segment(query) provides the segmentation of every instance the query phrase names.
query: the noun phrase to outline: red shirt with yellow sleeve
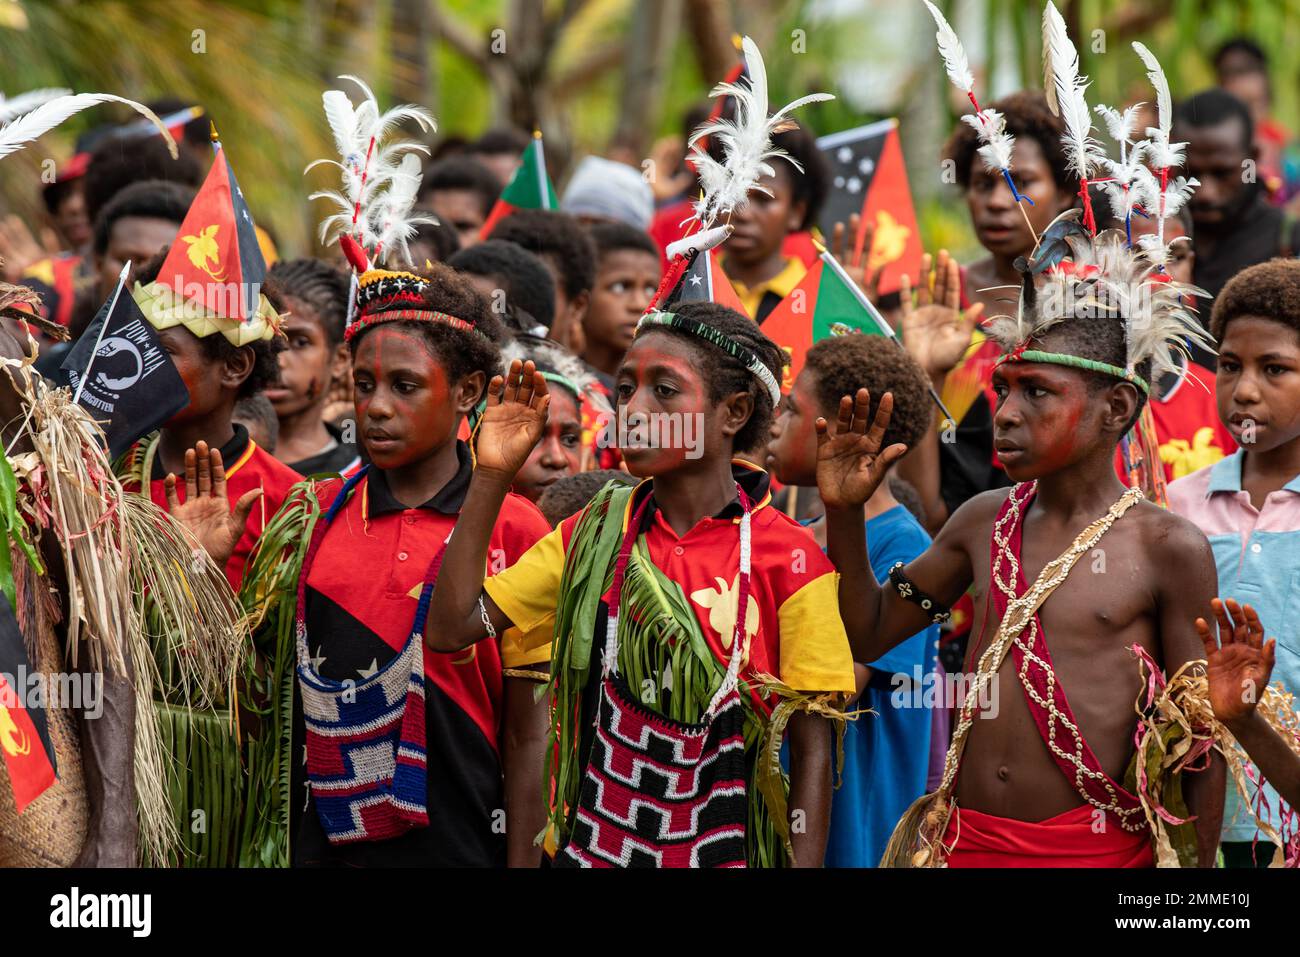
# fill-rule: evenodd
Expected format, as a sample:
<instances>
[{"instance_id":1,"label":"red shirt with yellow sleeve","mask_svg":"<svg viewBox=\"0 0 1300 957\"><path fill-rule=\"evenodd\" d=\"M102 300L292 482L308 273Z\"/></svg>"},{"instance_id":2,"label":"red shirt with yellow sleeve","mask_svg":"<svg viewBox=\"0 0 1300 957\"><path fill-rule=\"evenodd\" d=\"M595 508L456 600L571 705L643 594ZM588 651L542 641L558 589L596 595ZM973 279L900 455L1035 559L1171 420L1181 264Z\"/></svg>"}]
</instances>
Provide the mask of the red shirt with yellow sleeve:
<instances>
[{"instance_id":1,"label":"red shirt with yellow sleeve","mask_svg":"<svg viewBox=\"0 0 1300 957\"><path fill-rule=\"evenodd\" d=\"M750 682L757 673L772 674L796 690L811 692L851 692L855 689L852 657L838 607L838 574L806 529L770 505L769 477L765 471L736 460L732 472L755 504L751 516L751 586L745 622L749 651L743 662L742 679ZM734 501L715 516L704 518L679 537L655 509L644 537L655 567L680 586L714 655L724 664L729 660L738 600L740 504ZM567 519L508 568L485 581L485 590L506 616L533 641L547 640L553 626L564 559L578 516ZM653 482L644 480L634 491L623 518L624 528L644 496L653 494ZM767 712L773 702L755 697L755 703Z\"/></svg>"}]
</instances>

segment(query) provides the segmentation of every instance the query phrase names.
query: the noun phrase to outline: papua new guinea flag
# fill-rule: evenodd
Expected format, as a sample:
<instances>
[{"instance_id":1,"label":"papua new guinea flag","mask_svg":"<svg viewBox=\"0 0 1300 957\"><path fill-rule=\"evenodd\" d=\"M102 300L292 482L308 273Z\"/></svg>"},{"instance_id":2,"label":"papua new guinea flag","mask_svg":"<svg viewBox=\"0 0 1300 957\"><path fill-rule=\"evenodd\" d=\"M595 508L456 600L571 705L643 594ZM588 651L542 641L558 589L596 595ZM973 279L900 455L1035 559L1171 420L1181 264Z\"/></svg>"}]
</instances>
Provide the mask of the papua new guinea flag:
<instances>
[{"instance_id":1,"label":"papua new guinea flag","mask_svg":"<svg viewBox=\"0 0 1300 957\"><path fill-rule=\"evenodd\" d=\"M56 779L54 753L44 708L34 704L29 708L25 699L31 667L19 626L7 596L0 592L0 753L4 760L17 811L21 812L52 785Z\"/></svg>"},{"instance_id":2,"label":"papua new guinea flag","mask_svg":"<svg viewBox=\"0 0 1300 957\"><path fill-rule=\"evenodd\" d=\"M542 136L539 130L523 152L519 166L491 210L480 231L480 239L486 239L499 221L519 209L532 209L555 210L559 208L555 190L546 170Z\"/></svg>"},{"instance_id":3,"label":"papua new guinea flag","mask_svg":"<svg viewBox=\"0 0 1300 957\"><path fill-rule=\"evenodd\" d=\"M850 263L861 263L866 228L874 223L875 231L871 249L866 252L871 270L884 266L879 285L881 295L898 292L901 274L917 275L922 254L922 247L895 118L818 138L817 143L831 170L831 189L820 217L820 229L828 237L837 221L847 223L851 214L860 213L861 221Z\"/></svg>"},{"instance_id":4,"label":"papua new guinea flag","mask_svg":"<svg viewBox=\"0 0 1300 957\"><path fill-rule=\"evenodd\" d=\"M785 350L789 359L781 390L787 393L802 368L807 351L816 342L829 336L856 333L892 336L892 331L828 252L823 252L798 285L774 308L762 325L762 331Z\"/></svg>"},{"instance_id":5,"label":"papua new guinea flag","mask_svg":"<svg viewBox=\"0 0 1300 957\"><path fill-rule=\"evenodd\" d=\"M255 315L266 272L265 260L257 240L254 222L223 148L218 148L210 172L192 204L163 265L157 281L217 316L244 321Z\"/></svg>"},{"instance_id":6,"label":"papua new guinea flag","mask_svg":"<svg viewBox=\"0 0 1300 957\"><path fill-rule=\"evenodd\" d=\"M695 302L711 302L733 309L742 315L749 316L722 267L716 248L696 254L684 270L680 278L657 308L671 311L672 306L678 303Z\"/></svg>"}]
</instances>

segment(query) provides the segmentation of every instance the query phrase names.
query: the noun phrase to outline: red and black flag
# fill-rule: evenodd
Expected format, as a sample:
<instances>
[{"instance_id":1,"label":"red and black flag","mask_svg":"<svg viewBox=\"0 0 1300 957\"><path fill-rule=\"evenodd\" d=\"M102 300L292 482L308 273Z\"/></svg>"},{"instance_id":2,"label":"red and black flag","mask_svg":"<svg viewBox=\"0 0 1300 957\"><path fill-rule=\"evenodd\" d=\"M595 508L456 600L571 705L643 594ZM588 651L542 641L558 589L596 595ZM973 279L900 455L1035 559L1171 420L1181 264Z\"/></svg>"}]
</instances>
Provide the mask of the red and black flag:
<instances>
[{"instance_id":1,"label":"red and black flag","mask_svg":"<svg viewBox=\"0 0 1300 957\"><path fill-rule=\"evenodd\" d=\"M827 160L831 173L831 187L820 217L820 229L828 237L837 223L847 223L852 214L859 213L861 220L849 263L856 266L866 252L870 271L883 266L878 292L884 295L899 291L901 274L917 276L923 252L897 127L898 121L893 118L818 138L817 145ZM875 226L871 250L863 250L866 230Z\"/></svg>"},{"instance_id":2,"label":"red and black flag","mask_svg":"<svg viewBox=\"0 0 1300 957\"><path fill-rule=\"evenodd\" d=\"M190 207L156 281L215 315L242 321L250 319L257 313L261 289L266 273L265 261L257 239L254 222L223 148L218 145L212 169Z\"/></svg>"},{"instance_id":3,"label":"red and black flag","mask_svg":"<svg viewBox=\"0 0 1300 957\"><path fill-rule=\"evenodd\" d=\"M34 704L29 708L26 694L31 666L19 626L7 596L0 592L0 752L5 762L16 808L19 814L56 781L56 769L54 752L44 708Z\"/></svg>"},{"instance_id":4,"label":"red and black flag","mask_svg":"<svg viewBox=\"0 0 1300 957\"><path fill-rule=\"evenodd\" d=\"M668 311L677 303L694 302L711 302L733 309L742 315L749 316L722 267L716 248L697 253L684 267L679 278L655 308Z\"/></svg>"}]
</instances>

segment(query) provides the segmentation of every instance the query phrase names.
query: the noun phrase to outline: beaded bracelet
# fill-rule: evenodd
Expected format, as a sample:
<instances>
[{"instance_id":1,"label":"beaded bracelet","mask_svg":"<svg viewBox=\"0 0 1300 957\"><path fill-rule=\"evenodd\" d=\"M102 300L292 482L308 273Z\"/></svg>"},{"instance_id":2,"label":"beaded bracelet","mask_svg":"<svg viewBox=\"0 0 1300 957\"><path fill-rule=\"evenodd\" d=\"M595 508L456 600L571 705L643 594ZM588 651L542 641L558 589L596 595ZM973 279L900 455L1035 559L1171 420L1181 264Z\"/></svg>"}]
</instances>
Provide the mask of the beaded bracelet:
<instances>
[{"instance_id":1,"label":"beaded bracelet","mask_svg":"<svg viewBox=\"0 0 1300 957\"><path fill-rule=\"evenodd\" d=\"M900 561L895 563L889 570L888 577L900 597L920 607L931 616L931 623L936 624L946 623L951 617L951 611L932 597L918 588L903 572L904 563Z\"/></svg>"}]
</instances>

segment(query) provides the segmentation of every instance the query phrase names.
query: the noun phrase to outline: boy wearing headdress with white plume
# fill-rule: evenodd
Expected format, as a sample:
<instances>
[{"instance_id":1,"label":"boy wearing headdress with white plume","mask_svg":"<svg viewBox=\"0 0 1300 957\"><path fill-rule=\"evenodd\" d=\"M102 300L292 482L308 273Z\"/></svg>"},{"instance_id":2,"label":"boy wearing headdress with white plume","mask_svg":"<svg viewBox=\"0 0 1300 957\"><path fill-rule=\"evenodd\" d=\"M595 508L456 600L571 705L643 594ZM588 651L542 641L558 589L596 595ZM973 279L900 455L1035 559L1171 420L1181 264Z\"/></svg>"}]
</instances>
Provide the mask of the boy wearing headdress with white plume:
<instances>
[{"instance_id":1,"label":"boy wearing headdress with white plume","mask_svg":"<svg viewBox=\"0 0 1300 957\"><path fill-rule=\"evenodd\" d=\"M1220 819L1223 766L1200 725L1184 730L1195 742L1177 762L1150 751L1169 700L1185 700L1202 647L1193 622L1215 593L1215 569L1208 545L1195 527L1120 485L1112 466L1115 445L1141 415L1154 374L1173 368L1172 351L1203 333L1182 302L1186 293L1118 231L1093 236L1087 204L1052 223L1022 267L1023 283L1017 315L994 318L987 329L1004 353L993 373L995 446L1014 487L980 494L954 512L928 551L878 584L866 561L862 506L903 447L880 448L890 404L886 395L870 424L866 392L844 398L834 430L821 423L819 489L828 510L828 551L844 575L840 600L856 659L869 661L938 617L973 584L977 627L967 657L975 678L961 706L939 791L920 800L902 819L882 863L898 866L1088 866L1213 865ZM1097 149L1075 57L1051 4L1045 17L1058 104L1065 119L1071 162L1081 181L1095 176ZM975 702L999 691L997 712L980 713ZM1169 686L1164 697L1146 696L1148 670L1155 688Z\"/></svg>"}]
</instances>

